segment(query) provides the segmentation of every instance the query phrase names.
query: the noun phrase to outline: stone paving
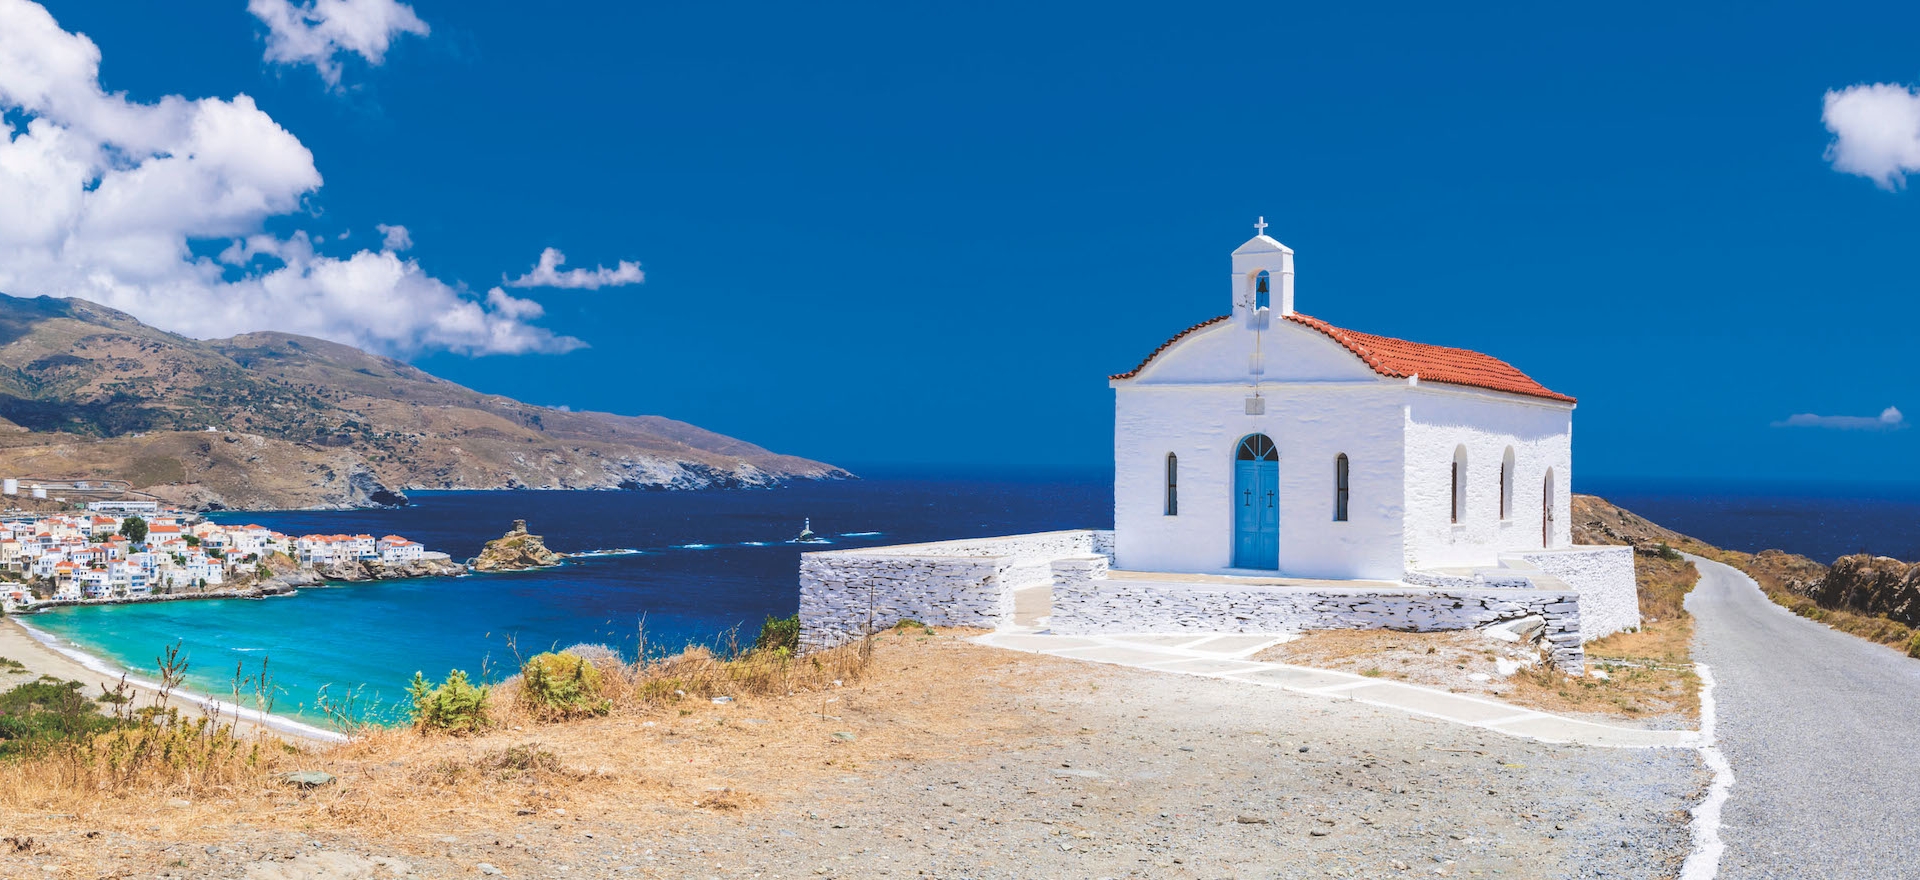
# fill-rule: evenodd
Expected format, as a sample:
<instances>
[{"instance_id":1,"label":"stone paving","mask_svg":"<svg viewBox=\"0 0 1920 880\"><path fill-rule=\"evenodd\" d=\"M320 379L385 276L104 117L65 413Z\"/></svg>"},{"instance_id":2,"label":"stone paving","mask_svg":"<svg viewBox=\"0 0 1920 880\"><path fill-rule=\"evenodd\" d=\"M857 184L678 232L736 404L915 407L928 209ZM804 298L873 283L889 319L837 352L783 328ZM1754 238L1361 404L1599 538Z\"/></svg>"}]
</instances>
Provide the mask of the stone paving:
<instances>
[{"instance_id":1,"label":"stone paving","mask_svg":"<svg viewBox=\"0 0 1920 880\"><path fill-rule=\"evenodd\" d=\"M1289 634L1221 634L1055 635L1033 626L996 631L974 639L977 643L1000 648L1172 673L1203 676L1338 700L1348 700L1544 742L1623 748L1697 748L1702 740L1698 731L1646 730L1611 726L1527 709L1494 700L1347 673L1249 659L1265 648L1297 637Z\"/></svg>"}]
</instances>

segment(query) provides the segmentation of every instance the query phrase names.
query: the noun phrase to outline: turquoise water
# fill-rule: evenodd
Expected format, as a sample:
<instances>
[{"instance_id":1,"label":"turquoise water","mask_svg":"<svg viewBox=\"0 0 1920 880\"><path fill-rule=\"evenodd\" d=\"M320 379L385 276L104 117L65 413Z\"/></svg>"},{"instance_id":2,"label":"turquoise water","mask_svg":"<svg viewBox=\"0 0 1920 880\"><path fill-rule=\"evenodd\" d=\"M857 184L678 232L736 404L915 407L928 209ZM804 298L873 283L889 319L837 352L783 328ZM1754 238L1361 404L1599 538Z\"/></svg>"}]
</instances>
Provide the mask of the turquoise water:
<instances>
[{"instance_id":1,"label":"turquoise water","mask_svg":"<svg viewBox=\"0 0 1920 880\"><path fill-rule=\"evenodd\" d=\"M634 548L641 554L589 558L544 571L345 585L263 600L215 600L56 609L32 616L27 623L148 677L163 647L178 643L188 659L190 689L218 698L230 695L235 677L255 675L265 663L277 686L275 711L317 722L316 698L324 686L335 697L352 688L384 705L383 719L395 720L406 683L417 669L436 679L457 668L495 680L518 669L518 658L581 642L605 643L631 656L638 652L643 621L648 651L676 650L691 643L725 646L730 630L749 642L766 616L787 616L796 610L799 554L804 551L1111 524L1110 484L1103 475L1042 475L1021 479L919 478L800 484L782 489L699 492L493 492L419 493L410 507L395 510L221 514L217 520L257 523L293 534L323 532L399 533L464 560L521 517L557 551ZM807 517L827 545L787 544Z\"/></svg>"}]
</instances>

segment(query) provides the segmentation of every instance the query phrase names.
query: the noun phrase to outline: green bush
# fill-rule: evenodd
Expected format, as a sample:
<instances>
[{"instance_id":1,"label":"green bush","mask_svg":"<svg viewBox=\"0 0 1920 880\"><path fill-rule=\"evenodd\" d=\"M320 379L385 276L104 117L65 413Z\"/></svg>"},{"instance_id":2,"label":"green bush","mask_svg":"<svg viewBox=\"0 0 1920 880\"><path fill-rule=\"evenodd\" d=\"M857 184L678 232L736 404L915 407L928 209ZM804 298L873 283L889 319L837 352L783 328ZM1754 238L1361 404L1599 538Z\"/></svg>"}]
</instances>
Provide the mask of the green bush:
<instances>
[{"instance_id":1,"label":"green bush","mask_svg":"<svg viewBox=\"0 0 1920 880\"><path fill-rule=\"evenodd\" d=\"M414 726L423 732L432 731L460 734L479 731L489 725L486 713L489 687L472 685L463 671L452 670L442 685L434 686L418 671L408 687Z\"/></svg>"},{"instance_id":2,"label":"green bush","mask_svg":"<svg viewBox=\"0 0 1920 880\"><path fill-rule=\"evenodd\" d=\"M1906 646L1906 652L1909 657L1920 658L1920 632L1916 632L1910 638Z\"/></svg>"},{"instance_id":3,"label":"green bush","mask_svg":"<svg viewBox=\"0 0 1920 880\"><path fill-rule=\"evenodd\" d=\"M783 618L767 617L752 647L756 650L785 650L789 652L797 652L799 647L800 625L797 614Z\"/></svg>"},{"instance_id":4,"label":"green bush","mask_svg":"<svg viewBox=\"0 0 1920 880\"><path fill-rule=\"evenodd\" d=\"M85 686L79 681L61 681L49 676L43 676L36 680L16 686L0 695L0 735L5 741L0 747L0 753L13 754L61 741L79 741L118 726L114 719L100 713L83 691Z\"/></svg>"},{"instance_id":5,"label":"green bush","mask_svg":"<svg viewBox=\"0 0 1920 880\"><path fill-rule=\"evenodd\" d=\"M521 669L522 680L520 698L521 704L540 720L551 721L605 714L611 710L611 701L601 697L599 670L590 662L572 653L563 651L543 653L532 658Z\"/></svg>"},{"instance_id":6,"label":"green bush","mask_svg":"<svg viewBox=\"0 0 1920 880\"><path fill-rule=\"evenodd\" d=\"M1658 545L1658 550L1657 554L1661 559L1669 561L1678 561L1684 558L1682 554L1675 550L1666 543L1662 542Z\"/></svg>"}]
</instances>

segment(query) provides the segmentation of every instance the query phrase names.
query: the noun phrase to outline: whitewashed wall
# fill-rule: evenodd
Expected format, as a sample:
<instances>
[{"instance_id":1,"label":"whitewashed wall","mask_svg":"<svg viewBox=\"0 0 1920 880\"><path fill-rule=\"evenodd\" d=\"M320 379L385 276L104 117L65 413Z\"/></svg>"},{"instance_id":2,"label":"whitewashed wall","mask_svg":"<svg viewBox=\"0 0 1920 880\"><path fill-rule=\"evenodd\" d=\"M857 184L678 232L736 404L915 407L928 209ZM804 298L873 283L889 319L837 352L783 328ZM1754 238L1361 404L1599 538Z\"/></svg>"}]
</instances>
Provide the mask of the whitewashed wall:
<instances>
[{"instance_id":1,"label":"whitewashed wall","mask_svg":"<svg viewBox=\"0 0 1920 880\"><path fill-rule=\"evenodd\" d=\"M1587 641L1639 626L1641 622L1638 599L1633 548L1625 546L1574 546L1559 549L1522 552L1514 555L1572 587L1580 595L1583 637Z\"/></svg>"},{"instance_id":2,"label":"whitewashed wall","mask_svg":"<svg viewBox=\"0 0 1920 880\"><path fill-rule=\"evenodd\" d=\"M1111 547L1111 531L1074 530L1013 536L806 553L801 556L799 616L803 643L811 648L836 645L909 619L933 625L992 628L1012 619L1014 590L1050 583L1052 562L1056 558L1103 554Z\"/></svg>"},{"instance_id":3,"label":"whitewashed wall","mask_svg":"<svg viewBox=\"0 0 1920 880\"><path fill-rule=\"evenodd\" d=\"M1570 545L1571 405L1432 383L1405 391L1409 401L1405 431L1405 563L1408 568L1434 568L1496 564L1499 552L1542 549L1542 480L1550 467L1554 477L1554 548ZM1452 523L1452 466L1457 446L1467 447L1465 514L1459 524ZM1515 454L1513 499L1507 519L1500 518L1500 474L1504 453L1510 446Z\"/></svg>"},{"instance_id":4,"label":"whitewashed wall","mask_svg":"<svg viewBox=\"0 0 1920 880\"><path fill-rule=\"evenodd\" d=\"M1383 380L1343 348L1317 331L1277 319L1262 337L1264 415L1246 415L1245 400L1253 386L1234 378L1247 376L1256 334L1237 321L1202 330L1164 353L1135 380L1115 383L1115 556L1119 567L1133 570L1223 572L1232 566L1234 522L1234 456L1241 437L1266 433L1280 450L1280 573L1308 577L1397 580L1405 562L1400 533L1403 504L1401 441L1405 420L1402 383ZM1350 456L1349 521L1334 522L1334 461L1341 452ZM1165 458L1170 451L1179 457L1179 514L1164 515Z\"/></svg>"},{"instance_id":5,"label":"whitewashed wall","mask_svg":"<svg viewBox=\"0 0 1920 880\"><path fill-rule=\"evenodd\" d=\"M1579 671L1583 666L1581 597L1575 592L1488 588L1479 589L1303 587L1107 578L1107 558L1089 555L1055 560L1051 631L1062 634L1213 632L1277 633L1340 629L1389 629L1421 632L1472 629L1532 615L1544 617L1551 662L1564 670Z\"/></svg>"}]
</instances>

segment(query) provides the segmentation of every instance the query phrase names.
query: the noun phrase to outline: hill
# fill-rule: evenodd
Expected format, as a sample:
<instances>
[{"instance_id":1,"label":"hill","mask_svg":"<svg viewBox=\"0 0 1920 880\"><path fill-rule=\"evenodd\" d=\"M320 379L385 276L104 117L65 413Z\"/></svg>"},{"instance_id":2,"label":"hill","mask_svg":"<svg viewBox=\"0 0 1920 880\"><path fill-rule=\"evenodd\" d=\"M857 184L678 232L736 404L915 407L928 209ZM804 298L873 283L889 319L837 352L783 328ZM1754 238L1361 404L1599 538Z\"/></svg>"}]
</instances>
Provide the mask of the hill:
<instances>
[{"instance_id":1,"label":"hill","mask_svg":"<svg viewBox=\"0 0 1920 880\"><path fill-rule=\"evenodd\" d=\"M564 411L474 391L397 360L324 340L276 332L245 334L227 339L196 340L149 327L130 315L83 300L0 296L0 475L44 479L125 479L141 492L197 507L260 508L363 506L399 502L410 489L586 488L675 489L772 485L790 479L833 479L851 476L832 465L774 453L746 442L662 417Z\"/></svg>"}]
</instances>

